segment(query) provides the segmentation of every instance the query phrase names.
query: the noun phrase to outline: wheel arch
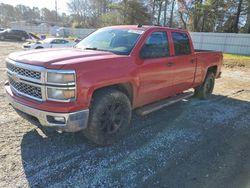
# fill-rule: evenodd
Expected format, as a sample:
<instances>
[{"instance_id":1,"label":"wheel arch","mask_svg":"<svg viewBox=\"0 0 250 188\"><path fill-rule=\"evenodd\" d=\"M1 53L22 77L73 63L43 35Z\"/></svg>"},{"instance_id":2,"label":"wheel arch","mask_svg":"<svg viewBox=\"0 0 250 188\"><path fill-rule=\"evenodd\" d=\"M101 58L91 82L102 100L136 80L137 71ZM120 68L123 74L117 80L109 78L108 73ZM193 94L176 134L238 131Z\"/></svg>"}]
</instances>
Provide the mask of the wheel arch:
<instances>
[{"instance_id":1,"label":"wheel arch","mask_svg":"<svg viewBox=\"0 0 250 188\"><path fill-rule=\"evenodd\" d=\"M216 65L208 67L207 72L207 74L212 73L214 73L215 77L217 74L218 67L219 66Z\"/></svg>"},{"instance_id":2,"label":"wheel arch","mask_svg":"<svg viewBox=\"0 0 250 188\"><path fill-rule=\"evenodd\" d=\"M114 89L122 92L128 97L130 101L132 106L133 106L134 100L134 91L132 83L128 82L123 82L125 83L120 83L109 85L105 85L107 86L100 87L93 89L93 91L91 93L91 100L95 94L99 91L107 89Z\"/></svg>"},{"instance_id":3,"label":"wheel arch","mask_svg":"<svg viewBox=\"0 0 250 188\"><path fill-rule=\"evenodd\" d=\"M41 46L37 46L37 47L34 48L36 49L41 49L45 48Z\"/></svg>"}]
</instances>

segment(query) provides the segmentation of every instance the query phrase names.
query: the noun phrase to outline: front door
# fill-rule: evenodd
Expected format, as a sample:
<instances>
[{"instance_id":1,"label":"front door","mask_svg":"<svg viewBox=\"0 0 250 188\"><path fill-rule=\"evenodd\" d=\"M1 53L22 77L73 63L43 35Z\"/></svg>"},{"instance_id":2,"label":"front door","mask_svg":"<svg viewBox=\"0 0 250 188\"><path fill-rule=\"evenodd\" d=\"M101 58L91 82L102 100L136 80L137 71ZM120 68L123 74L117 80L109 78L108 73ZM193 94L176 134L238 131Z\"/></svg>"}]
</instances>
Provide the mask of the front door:
<instances>
[{"instance_id":1,"label":"front door","mask_svg":"<svg viewBox=\"0 0 250 188\"><path fill-rule=\"evenodd\" d=\"M153 102L167 97L172 94L171 86L172 88L172 68L170 60L169 42L166 31L158 31L152 33L146 40L140 52L140 57L142 60L142 64L140 65L139 72L140 83L138 100L139 106Z\"/></svg>"}]
</instances>

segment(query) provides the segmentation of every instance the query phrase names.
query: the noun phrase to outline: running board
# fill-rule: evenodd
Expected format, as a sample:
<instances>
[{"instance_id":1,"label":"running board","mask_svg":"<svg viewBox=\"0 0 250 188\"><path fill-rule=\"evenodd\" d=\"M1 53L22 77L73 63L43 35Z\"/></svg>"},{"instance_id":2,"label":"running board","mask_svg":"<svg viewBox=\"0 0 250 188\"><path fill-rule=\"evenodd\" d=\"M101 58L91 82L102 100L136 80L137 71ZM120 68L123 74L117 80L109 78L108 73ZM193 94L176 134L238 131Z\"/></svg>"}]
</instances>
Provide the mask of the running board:
<instances>
[{"instance_id":1,"label":"running board","mask_svg":"<svg viewBox=\"0 0 250 188\"><path fill-rule=\"evenodd\" d=\"M167 106L171 105L184 99L186 99L192 97L194 94L194 92L184 92L186 93L182 93L170 98L153 103L142 107L137 109L136 112L138 114L142 116L146 115L153 112L161 109Z\"/></svg>"}]
</instances>

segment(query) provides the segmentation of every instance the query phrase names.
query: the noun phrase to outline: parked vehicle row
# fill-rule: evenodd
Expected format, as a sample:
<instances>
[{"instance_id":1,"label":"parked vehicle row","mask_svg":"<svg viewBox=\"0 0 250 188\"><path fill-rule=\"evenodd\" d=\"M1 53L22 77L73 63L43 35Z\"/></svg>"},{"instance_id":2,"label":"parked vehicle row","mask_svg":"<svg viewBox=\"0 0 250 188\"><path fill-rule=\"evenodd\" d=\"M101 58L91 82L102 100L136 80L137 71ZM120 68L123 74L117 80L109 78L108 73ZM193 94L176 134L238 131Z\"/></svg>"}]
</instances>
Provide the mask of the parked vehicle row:
<instances>
[{"instance_id":1,"label":"parked vehicle row","mask_svg":"<svg viewBox=\"0 0 250 188\"><path fill-rule=\"evenodd\" d=\"M44 40L41 40L33 42L27 42L23 44L23 49L29 50L30 49L35 49L52 48L58 48L69 47L73 47L76 43L73 41L65 39L59 38L48 38Z\"/></svg>"},{"instance_id":2,"label":"parked vehicle row","mask_svg":"<svg viewBox=\"0 0 250 188\"><path fill-rule=\"evenodd\" d=\"M29 39L29 41L24 43L23 45L23 49L27 50L34 49L53 48L73 47L76 43L77 45L77 41L74 41L61 38L48 38L44 40L42 40L34 34L25 32L26 31L19 30L5 29L7 30L0 31L0 40L10 40L25 41Z\"/></svg>"},{"instance_id":3,"label":"parked vehicle row","mask_svg":"<svg viewBox=\"0 0 250 188\"><path fill-rule=\"evenodd\" d=\"M29 34L26 32L21 30L17 30L8 29L1 31L0 32L0 40L13 40L24 41L30 38Z\"/></svg>"}]
</instances>

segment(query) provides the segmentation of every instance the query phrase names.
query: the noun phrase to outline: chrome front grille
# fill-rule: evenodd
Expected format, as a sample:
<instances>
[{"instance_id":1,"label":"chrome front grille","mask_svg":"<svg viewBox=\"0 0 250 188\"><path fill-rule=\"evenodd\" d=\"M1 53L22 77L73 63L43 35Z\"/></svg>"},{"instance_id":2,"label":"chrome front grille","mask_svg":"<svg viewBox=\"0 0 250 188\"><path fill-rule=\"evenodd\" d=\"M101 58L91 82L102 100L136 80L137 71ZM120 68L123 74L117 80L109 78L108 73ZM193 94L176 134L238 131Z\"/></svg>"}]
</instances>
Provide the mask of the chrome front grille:
<instances>
[{"instance_id":1,"label":"chrome front grille","mask_svg":"<svg viewBox=\"0 0 250 188\"><path fill-rule=\"evenodd\" d=\"M30 70L23 68L19 67L8 62L7 63L7 69L14 73L24 76L28 78L36 79L40 80L41 78L41 72L37 72L37 71Z\"/></svg>"},{"instance_id":2,"label":"chrome front grille","mask_svg":"<svg viewBox=\"0 0 250 188\"><path fill-rule=\"evenodd\" d=\"M34 98L37 99L42 100L42 92L41 87L33 86L23 82L16 81L12 78L9 75L9 82L11 86L21 94L27 96L27 95L32 97L30 98Z\"/></svg>"},{"instance_id":3,"label":"chrome front grille","mask_svg":"<svg viewBox=\"0 0 250 188\"><path fill-rule=\"evenodd\" d=\"M8 77L9 83L13 91L14 92L19 95L23 96L39 101L44 101L45 99L45 89L43 85L42 84L44 76L44 68L42 67L35 66L16 62L8 59L6 63Z\"/></svg>"},{"instance_id":4,"label":"chrome front grille","mask_svg":"<svg viewBox=\"0 0 250 188\"><path fill-rule=\"evenodd\" d=\"M73 72L75 76L75 71L73 70L55 70L47 69L43 67L17 62L10 59L6 59L7 74L8 76L9 84L13 93L14 93L20 96L24 96L41 102L48 100L53 101L66 102L70 102L71 100L72 99L68 99L62 100L52 99L48 97L48 89L50 88L71 89L76 89L75 82L73 84L71 83L55 83L49 82L47 81L48 73L52 72L55 73L64 74L68 74Z\"/></svg>"}]
</instances>

